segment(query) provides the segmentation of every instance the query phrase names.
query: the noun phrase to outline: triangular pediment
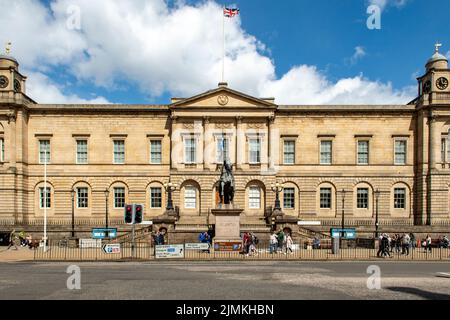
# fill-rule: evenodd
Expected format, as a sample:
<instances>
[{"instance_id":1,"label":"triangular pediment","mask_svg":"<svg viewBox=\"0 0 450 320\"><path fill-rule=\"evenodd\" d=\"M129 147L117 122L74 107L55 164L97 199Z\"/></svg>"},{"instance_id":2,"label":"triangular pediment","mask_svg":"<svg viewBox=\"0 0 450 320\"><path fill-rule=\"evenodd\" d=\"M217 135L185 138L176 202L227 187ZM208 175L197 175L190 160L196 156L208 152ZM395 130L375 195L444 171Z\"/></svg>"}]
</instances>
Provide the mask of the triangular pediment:
<instances>
[{"instance_id":1,"label":"triangular pediment","mask_svg":"<svg viewBox=\"0 0 450 320\"><path fill-rule=\"evenodd\" d=\"M220 86L220 87L189 98L181 99L174 99L174 102L169 106L174 109L191 108L264 108L276 108L277 106L273 103L273 99L262 99L250 96L246 94L229 88L225 86Z\"/></svg>"}]
</instances>

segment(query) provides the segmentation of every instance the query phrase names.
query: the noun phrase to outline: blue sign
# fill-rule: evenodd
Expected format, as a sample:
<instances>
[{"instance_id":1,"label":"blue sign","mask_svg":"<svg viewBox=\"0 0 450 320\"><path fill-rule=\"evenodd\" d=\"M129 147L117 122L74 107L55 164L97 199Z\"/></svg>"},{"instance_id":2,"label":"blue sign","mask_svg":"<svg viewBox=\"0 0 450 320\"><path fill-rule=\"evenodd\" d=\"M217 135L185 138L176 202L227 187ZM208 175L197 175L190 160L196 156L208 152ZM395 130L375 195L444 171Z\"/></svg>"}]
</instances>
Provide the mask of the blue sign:
<instances>
[{"instance_id":1,"label":"blue sign","mask_svg":"<svg viewBox=\"0 0 450 320\"><path fill-rule=\"evenodd\" d=\"M350 228L340 229L334 228L332 229L331 230L331 236L334 237L341 237L344 239L356 239L356 229L354 228Z\"/></svg>"},{"instance_id":2,"label":"blue sign","mask_svg":"<svg viewBox=\"0 0 450 320\"><path fill-rule=\"evenodd\" d=\"M117 236L117 229L115 228L108 228L110 229L102 228L98 228L96 229L92 229L92 238L95 239L116 238Z\"/></svg>"}]
</instances>

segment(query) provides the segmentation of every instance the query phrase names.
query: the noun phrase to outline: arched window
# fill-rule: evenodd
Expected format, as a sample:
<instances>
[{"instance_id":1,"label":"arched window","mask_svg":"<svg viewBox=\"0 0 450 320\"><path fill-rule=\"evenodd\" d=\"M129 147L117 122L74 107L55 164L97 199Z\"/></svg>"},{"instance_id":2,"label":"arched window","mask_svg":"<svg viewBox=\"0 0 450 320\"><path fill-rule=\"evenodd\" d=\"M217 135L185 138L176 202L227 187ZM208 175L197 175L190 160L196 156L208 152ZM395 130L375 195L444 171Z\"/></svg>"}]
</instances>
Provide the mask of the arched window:
<instances>
[{"instance_id":1,"label":"arched window","mask_svg":"<svg viewBox=\"0 0 450 320\"><path fill-rule=\"evenodd\" d=\"M328 182L324 182L319 185L316 192L316 210L318 216L333 217L336 215L336 190L334 185Z\"/></svg>"},{"instance_id":2,"label":"arched window","mask_svg":"<svg viewBox=\"0 0 450 320\"><path fill-rule=\"evenodd\" d=\"M197 189L192 185L188 185L185 187L184 200L184 207L187 209L196 209L197 207Z\"/></svg>"},{"instance_id":3,"label":"arched window","mask_svg":"<svg viewBox=\"0 0 450 320\"><path fill-rule=\"evenodd\" d=\"M410 190L409 186L406 183L400 182L392 186L391 191L391 215L394 217L409 217L410 213L410 203L411 199Z\"/></svg>"},{"instance_id":4,"label":"arched window","mask_svg":"<svg viewBox=\"0 0 450 320\"><path fill-rule=\"evenodd\" d=\"M353 190L354 199L353 203L353 211L355 217L371 217L373 212L373 190L372 186L365 182L361 182L356 185Z\"/></svg>"}]
</instances>

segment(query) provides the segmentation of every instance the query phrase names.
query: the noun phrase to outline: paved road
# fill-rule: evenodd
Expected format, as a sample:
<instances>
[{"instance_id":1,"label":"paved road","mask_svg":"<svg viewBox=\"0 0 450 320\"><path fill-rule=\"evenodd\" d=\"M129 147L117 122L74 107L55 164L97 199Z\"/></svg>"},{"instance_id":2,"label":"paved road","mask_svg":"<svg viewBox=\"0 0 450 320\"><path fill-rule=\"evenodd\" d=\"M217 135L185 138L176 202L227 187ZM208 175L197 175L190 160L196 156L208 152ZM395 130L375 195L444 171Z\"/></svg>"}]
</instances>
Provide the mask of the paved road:
<instances>
[{"instance_id":1,"label":"paved road","mask_svg":"<svg viewBox=\"0 0 450 320\"><path fill-rule=\"evenodd\" d=\"M405 263L388 261L377 263L381 271L381 290L368 290L367 285L367 268L371 263L353 262L224 262L192 263L188 262L110 263L79 263L81 274L81 290L68 290L66 284L67 279L70 275L65 272L70 263L0 263L0 299L169 299L184 300L211 299L215 300L240 299L385 299L443 299L450 300L450 278L437 277L437 272L450 272L450 263Z\"/></svg>"}]
</instances>

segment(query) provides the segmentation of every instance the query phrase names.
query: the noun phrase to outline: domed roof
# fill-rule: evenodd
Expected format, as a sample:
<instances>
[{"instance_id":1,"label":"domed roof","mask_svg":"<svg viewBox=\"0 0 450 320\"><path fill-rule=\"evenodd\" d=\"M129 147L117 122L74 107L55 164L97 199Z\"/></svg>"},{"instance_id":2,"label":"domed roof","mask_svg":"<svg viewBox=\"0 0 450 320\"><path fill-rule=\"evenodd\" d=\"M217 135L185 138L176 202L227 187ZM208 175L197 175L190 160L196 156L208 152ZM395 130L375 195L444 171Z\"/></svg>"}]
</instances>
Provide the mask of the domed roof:
<instances>
[{"instance_id":1,"label":"domed roof","mask_svg":"<svg viewBox=\"0 0 450 320\"><path fill-rule=\"evenodd\" d=\"M427 64L428 64L439 61L448 61L448 60L445 56L438 52L435 52L432 57L428 60Z\"/></svg>"},{"instance_id":2,"label":"domed roof","mask_svg":"<svg viewBox=\"0 0 450 320\"><path fill-rule=\"evenodd\" d=\"M13 57L9 55L1 54L0 55L0 59L4 59L9 60L17 64L18 64L18 61Z\"/></svg>"}]
</instances>

